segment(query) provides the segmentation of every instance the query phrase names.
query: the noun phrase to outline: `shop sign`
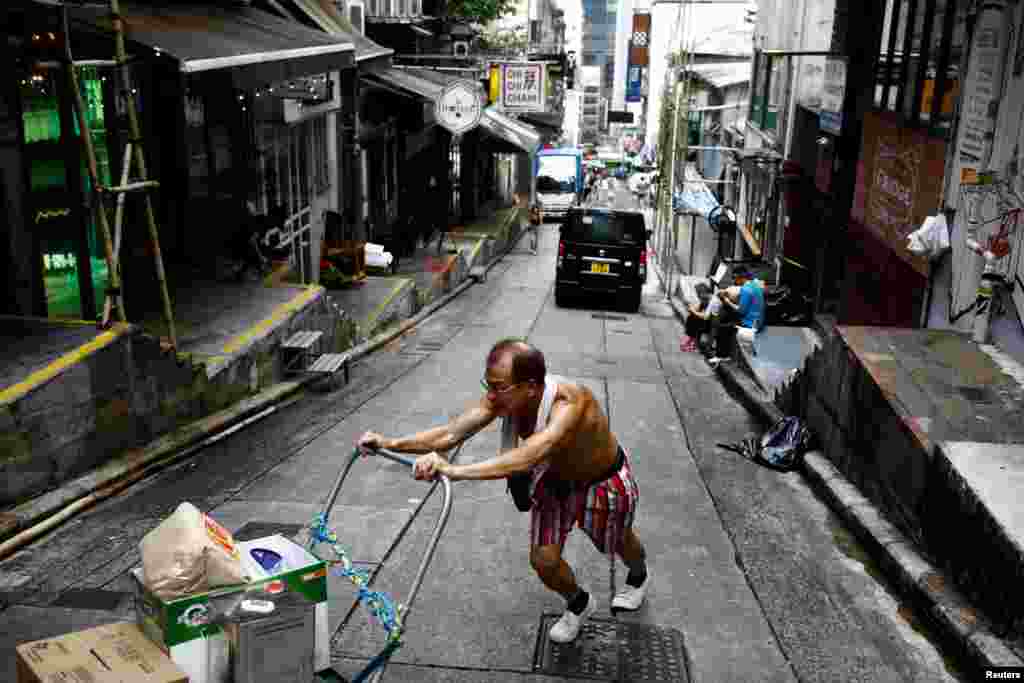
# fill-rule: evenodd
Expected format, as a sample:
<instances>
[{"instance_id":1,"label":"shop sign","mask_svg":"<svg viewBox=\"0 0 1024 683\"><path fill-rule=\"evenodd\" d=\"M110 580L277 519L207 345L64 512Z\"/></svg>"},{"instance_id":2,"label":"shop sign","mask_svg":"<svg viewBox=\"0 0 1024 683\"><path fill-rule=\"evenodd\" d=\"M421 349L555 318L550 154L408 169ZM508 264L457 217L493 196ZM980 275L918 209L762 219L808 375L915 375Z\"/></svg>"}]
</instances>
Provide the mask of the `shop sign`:
<instances>
[{"instance_id":1,"label":"shop sign","mask_svg":"<svg viewBox=\"0 0 1024 683\"><path fill-rule=\"evenodd\" d=\"M545 112L545 64L540 62L525 62L521 63L502 63L502 87L501 108L509 112Z\"/></svg>"},{"instance_id":2,"label":"shop sign","mask_svg":"<svg viewBox=\"0 0 1024 683\"><path fill-rule=\"evenodd\" d=\"M294 123L324 115L341 109L341 92L339 71L316 76L304 78L288 84L297 86L290 92L280 83L275 89L275 94L283 97L283 114L285 123ZM296 97L287 97L290 93ZM297 96L303 91L303 96Z\"/></svg>"},{"instance_id":3,"label":"shop sign","mask_svg":"<svg viewBox=\"0 0 1024 683\"><path fill-rule=\"evenodd\" d=\"M1003 77L1004 54L1009 36L1003 9L999 4L982 7L974 32L962 104L962 113L960 122L959 151L961 157L968 161L985 162L990 151L995 119L995 112L1000 94Z\"/></svg>"},{"instance_id":4,"label":"shop sign","mask_svg":"<svg viewBox=\"0 0 1024 683\"><path fill-rule=\"evenodd\" d=\"M846 63L844 59L828 58L825 65L824 81L821 98L821 106L818 117L820 130L835 135L841 135L843 102L845 94L846 76Z\"/></svg>"},{"instance_id":5,"label":"shop sign","mask_svg":"<svg viewBox=\"0 0 1024 683\"><path fill-rule=\"evenodd\" d=\"M857 178L863 187L865 225L877 235L901 258L926 277L929 273L928 261L906 249L907 236L921 225L926 217L936 209L943 181L946 146L945 142L928 136L918 131L909 131L891 119L877 113L869 113L864 120L864 173Z\"/></svg>"},{"instance_id":6,"label":"shop sign","mask_svg":"<svg viewBox=\"0 0 1024 683\"><path fill-rule=\"evenodd\" d=\"M59 273L73 271L77 270L77 259L75 255L71 253L48 253L43 255L44 271L47 273Z\"/></svg>"},{"instance_id":7,"label":"shop sign","mask_svg":"<svg viewBox=\"0 0 1024 683\"><path fill-rule=\"evenodd\" d=\"M449 83L435 99L435 113L438 123L454 135L460 135L476 127L479 123L483 114L482 94L474 81L460 80Z\"/></svg>"},{"instance_id":8,"label":"shop sign","mask_svg":"<svg viewBox=\"0 0 1024 683\"><path fill-rule=\"evenodd\" d=\"M37 225L42 222L52 220L56 218L64 218L71 215L71 209L67 208L57 208L53 209L43 209L37 210L34 221Z\"/></svg>"},{"instance_id":9,"label":"shop sign","mask_svg":"<svg viewBox=\"0 0 1024 683\"><path fill-rule=\"evenodd\" d=\"M625 97L625 102L642 102L642 87L643 81L642 74L643 68L640 66L630 65L628 69Z\"/></svg>"}]
</instances>

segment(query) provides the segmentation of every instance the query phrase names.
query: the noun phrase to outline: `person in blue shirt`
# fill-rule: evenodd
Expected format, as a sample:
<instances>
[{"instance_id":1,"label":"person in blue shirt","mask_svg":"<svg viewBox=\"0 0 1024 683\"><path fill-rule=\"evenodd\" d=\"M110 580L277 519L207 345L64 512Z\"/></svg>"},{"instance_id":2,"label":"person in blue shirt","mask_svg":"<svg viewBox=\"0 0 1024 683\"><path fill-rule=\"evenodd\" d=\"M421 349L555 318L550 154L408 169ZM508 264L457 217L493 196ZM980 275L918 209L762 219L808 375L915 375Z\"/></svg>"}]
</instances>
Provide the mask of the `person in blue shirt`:
<instances>
[{"instance_id":1,"label":"person in blue shirt","mask_svg":"<svg viewBox=\"0 0 1024 683\"><path fill-rule=\"evenodd\" d=\"M733 334L744 344L750 346L753 352L753 343L756 333L763 329L765 324L765 307L763 282L753 279L751 272L744 266L737 266L733 271L734 282L737 288L731 288L719 291L719 295L723 303L735 311L739 319L733 329L719 328L723 333L718 339L716 351L718 355L710 360L713 365L731 355Z\"/></svg>"},{"instance_id":2,"label":"person in blue shirt","mask_svg":"<svg viewBox=\"0 0 1024 683\"><path fill-rule=\"evenodd\" d=\"M740 325L758 332L764 327L765 311L764 290L762 281L752 279L751 273L746 267L740 266L734 271L733 275L735 284L740 287L739 300L735 306L741 318Z\"/></svg>"}]
</instances>

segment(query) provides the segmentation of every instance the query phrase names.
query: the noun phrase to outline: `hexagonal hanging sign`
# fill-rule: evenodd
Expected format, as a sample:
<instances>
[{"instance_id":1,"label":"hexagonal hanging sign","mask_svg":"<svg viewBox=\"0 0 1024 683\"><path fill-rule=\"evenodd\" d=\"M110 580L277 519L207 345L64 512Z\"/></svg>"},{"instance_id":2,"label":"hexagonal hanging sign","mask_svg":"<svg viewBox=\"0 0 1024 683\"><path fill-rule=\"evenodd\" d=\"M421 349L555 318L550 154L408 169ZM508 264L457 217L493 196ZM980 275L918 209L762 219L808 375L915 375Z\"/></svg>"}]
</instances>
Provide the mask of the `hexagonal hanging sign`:
<instances>
[{"instance_id":1,"label":"hexagonal hanging sign","mask_svg":"<svg viewBox=\"0 0 1024 683\"><path fill-rule=\"evenodd\" d=\"M480 90L474 81L459 80L448 84L435 99L435 113L438 123L454 135L460 135L476 127L482 118L484 105Z\"/></svg>"}]
</instances>

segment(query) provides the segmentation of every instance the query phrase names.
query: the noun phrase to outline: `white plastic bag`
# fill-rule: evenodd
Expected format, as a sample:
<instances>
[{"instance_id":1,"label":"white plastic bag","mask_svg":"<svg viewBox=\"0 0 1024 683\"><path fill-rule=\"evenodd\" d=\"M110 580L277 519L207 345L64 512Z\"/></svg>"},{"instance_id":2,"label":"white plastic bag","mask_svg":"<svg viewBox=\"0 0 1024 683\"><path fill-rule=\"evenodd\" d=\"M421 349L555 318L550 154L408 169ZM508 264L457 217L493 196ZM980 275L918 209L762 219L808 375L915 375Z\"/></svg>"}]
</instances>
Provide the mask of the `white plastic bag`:
<instances>
[{"instance_id":1,"label":"white plastic bag","mask_svg":"<svg viewBox=\"0 0 1024 683\"><path fill-rule=\"evenodd\" d=\"M907 248L913 253L926 256L930 259L938 256L950 247L948 226L944 214L940 213L934 216L928 216L919 229L909 234Z\"/></svg>"},{"instance_id":2,"label":"white plastic bag","mask_svg":"<svg viewBox=\"0 0 1024 683\"><path fill-rule=\"evenodd\" d=\"M173 514L144 536L140 544L144 583L156 596L165 601L223 586L245 583L250 580L242 566L239 549L230 532L190 503L182 502Z\"/></svg>"}]
</instances>

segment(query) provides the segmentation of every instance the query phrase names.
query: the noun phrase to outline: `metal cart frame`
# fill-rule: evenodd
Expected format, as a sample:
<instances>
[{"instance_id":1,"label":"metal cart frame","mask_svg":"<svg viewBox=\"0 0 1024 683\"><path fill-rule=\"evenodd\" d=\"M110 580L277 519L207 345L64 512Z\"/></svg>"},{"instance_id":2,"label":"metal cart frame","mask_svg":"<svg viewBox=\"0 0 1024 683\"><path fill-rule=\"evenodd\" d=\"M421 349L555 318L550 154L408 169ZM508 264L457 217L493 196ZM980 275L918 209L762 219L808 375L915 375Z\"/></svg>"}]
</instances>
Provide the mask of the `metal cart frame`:
<instances>
[{"instance_id":1,"label":"metal cart frame","mask_svg":"<svg viewBox=\"0 0 1024 683\"><path fill-rule=\"evenodd\" d=\"M407 625L412 608L441 537L447 525L451 510L452 500L452 492L451 483L447 476L439 475L432 486L411 515L382 559L381 564L387 559L394 547L398 545L426 502L440 484L443 490L442 508L424 554L405 599L402 620L403 631ZM326 524L329 519L329 513L335 504L343 484L354 463L362 456L358 450L350 457L334 483L322 512L322 518ZM353 679L352 683L379 683L388 664L390 654L386 654L380 663L375 659L359 674ZM373 456L367 457L381 457L412 468L415 463L415 459L384 449L372 450ZM449 460L453 461L461 449L461 443ZM375 577L376 571L371 577L370 582Z\"/></svg>"}]
</instances>

